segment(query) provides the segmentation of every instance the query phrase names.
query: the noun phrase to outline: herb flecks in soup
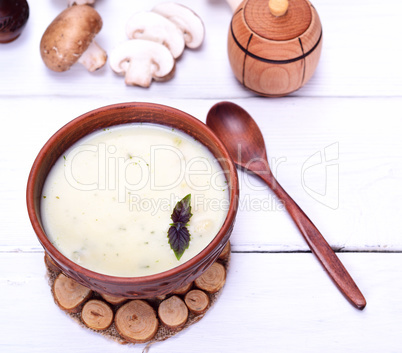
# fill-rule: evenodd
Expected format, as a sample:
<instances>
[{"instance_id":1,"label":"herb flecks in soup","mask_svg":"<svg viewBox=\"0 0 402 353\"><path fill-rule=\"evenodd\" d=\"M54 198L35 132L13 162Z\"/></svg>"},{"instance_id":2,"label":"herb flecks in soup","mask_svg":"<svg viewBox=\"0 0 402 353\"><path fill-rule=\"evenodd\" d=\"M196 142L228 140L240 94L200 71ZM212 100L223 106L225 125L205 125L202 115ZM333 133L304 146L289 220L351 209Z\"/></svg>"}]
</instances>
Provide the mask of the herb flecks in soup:
<instances>
[{"instance_id":1,"label":"herb flecks in soup","mask_svg":"<svg viewBox=\"0 0 402 353\"><path fill-rule=\"evenodd\" d=\"M42 193L41 216L47 236L60 252L73 261L84 267L99 273L117 276L142 276L162 272L180 265L196 255L208 245L219 231L225 219L229 205L229 192L225 176L218 162L208 149L189 135L175 129L153 124L127 124L104 129L89 135L75 144L60 157L47 177ZM177 203L191 193L191 211L193 215L186 228L191 235L189 245L178 260L169 242L168 231L172 222L171 215Z\"/></svg>"}]
</instances>

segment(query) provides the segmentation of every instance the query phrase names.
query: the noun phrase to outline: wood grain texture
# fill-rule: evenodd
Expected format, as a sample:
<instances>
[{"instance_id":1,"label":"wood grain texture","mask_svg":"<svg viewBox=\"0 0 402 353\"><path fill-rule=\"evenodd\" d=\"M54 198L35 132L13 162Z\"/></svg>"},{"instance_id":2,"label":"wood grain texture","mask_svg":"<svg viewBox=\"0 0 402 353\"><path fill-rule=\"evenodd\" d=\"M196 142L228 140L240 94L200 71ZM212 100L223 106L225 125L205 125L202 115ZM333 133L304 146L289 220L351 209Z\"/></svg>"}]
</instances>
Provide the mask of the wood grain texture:
<instances>
[{"instance_id":1,"label":"wood grain texture","mask_svg":"<svg viewBox=\"0 0 402 353\"><path fill-rule=\"evenodd\" d=\"M321 23L317 12L310 3L304 0L290 2L288 11L284 16L276 17L270 13L266 1L260 0L250 0L243 2L233 17L228 34L228 54L232 69L237 79L246 87L258 94L269 96L281 96L286 95L300 88L311 78L317 66L321 54L322 42L322 32Z\"/></svg>"},{"instance_id":2,"label":"wood grain texture","mask_svg":"<svg viewBox=\"0 0 402 353\"><path fill-rule=\"evenodd\" d=\"M281 16L276 16L272 14L270 7L270 1L262 0L249 0L244 2L243 1L244 11L244 19L248 26L251 32L261 37L274 41L288 41L303 35L310 25L312 18L310 2L297 0L291 0L285 14Z\"/></svg>"},{"instance_id":3,"label":"wood grain texture","mask_svg":"<svg viewBox=\"0 0 402 353\"><path fill-rule=\"evenodd\" d=\"M341 259L351 271L367 296L369 306L362 312L354 309L341 297L324 272L319 269L312 254L233 254L226 284L221 297L201 321L188 330L165 342L153 345L150 351L155 353L173 351L180 353L190 352L226 352L229 347L234 351L251 351L265 353L269 349L276 352L318 352L324 347L329 352L398 352L402 344L401 327L402 303L397 295L402 289L401 281L395 280L402 277L402 254L376 254L366 253L362 254L340 254ZM0 307L0 314L10 319L0 321L0 328L4 334L0 343L0 350L15 353L54 352L56 346L59 353L77 351L85 353L96 351L100 353L112 352L141 352L145 346L123 346L107 340L80 327L59 309L53 302L49 288L44 277L43 254L22 253L18 254L3 254L0 258L0 298L10 303ZM26 300L26 292L36 301L34 306L31 300ZM28 317L35 317L36 323L33 327ZM16 315L15 308L18 304L21 315ZM15 328L25 331L23 338ZM236 315L232 314L236 307Z\"/></svg>"},{"instance_id":4,"label":"wood grain texture","mask_svg":"<svg viewBox=\"0 0 402 353\"><path fill-rule=\"evenodd\" d=\"M288 97L284 99L260 99L234 100L254 117L262 130L266 144L269 162L278 181L315 223L334 250L353 251L402 251L402 239L395 230L402 227L399 209L393 206L402 196L402 173L401 160L402 142L399 135L400 114L402 103L400 98L306 98ZM40 246L29 222L25 205L25 190L30 168L43 143L56 131L73 117L100 106L121 101L117 98L77 98L73 101L64 97L55 98L1 98L2 116L14 118L7 121L8 131L17 131L23 122L23 138L16 146L14 134L4 134L0 141L2 173L0 212L1 235L0 244L6 251L41 251ZM241 196L236 224L231 238L233 251L309 251L307 246L289 217L272 192L254 176L239 172L240 192ZM192 100L161 97L157 101L183 110L204 121L210 108L217 100ZM325 149L333 145L338 152L338 159L325 163ZM38 124L39 119L47 123ZM380 116L383 123L377 123ZM147 100L156 101L152 96Z\"/></svg>"},{"instance_id":5,"label":"wood grain texture","mask_svg":"<svg viewBox=\"0 0 402 353\"><path fill-rule=\"evenodd\" d=\"M318 259L336 285L349 301L356 307L361 310L366 306L366 300L345 268L314 224L278 182L272 172L268 162L264 140L261 131L253 118L241 107L231 102L223 101L213 106L208 113L206 123L224 143L237 166L241 169L252 173L260 177L270 188L282 203L300 231L309 247Z\"/></svg>"}]
</instances>

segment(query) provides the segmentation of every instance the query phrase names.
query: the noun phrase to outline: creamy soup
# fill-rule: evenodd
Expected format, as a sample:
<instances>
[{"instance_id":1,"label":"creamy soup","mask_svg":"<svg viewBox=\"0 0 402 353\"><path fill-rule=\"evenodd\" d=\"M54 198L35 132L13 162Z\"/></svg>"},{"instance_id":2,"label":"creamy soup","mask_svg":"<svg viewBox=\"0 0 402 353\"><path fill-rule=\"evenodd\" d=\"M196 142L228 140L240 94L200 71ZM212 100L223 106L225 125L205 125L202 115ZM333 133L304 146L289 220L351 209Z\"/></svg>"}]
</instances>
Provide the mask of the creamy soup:
<instances>
[{"instance_id":1,"label":"creamy soup","mask_svg":"<svg viewBox=\"0 0 402 353\"><path fill-rule=\"evenodd\" d=\"M183 132L160 125L136 123L116 126L92 133L75 144L60 157L49 173L42 191L41 216L47 236L58 250L67 257L81 266L99 273L125 277L150 275L173 268L185 262L200 252L212 241L224 222L229 205L229 191L225 176L218 162L209 150L199 142ZM191 193L192 216L187 227L191 236L189 246L178 261L170 245L167 234L171 222L171 215L176 203Z\"/></svg>"}]
</instances>

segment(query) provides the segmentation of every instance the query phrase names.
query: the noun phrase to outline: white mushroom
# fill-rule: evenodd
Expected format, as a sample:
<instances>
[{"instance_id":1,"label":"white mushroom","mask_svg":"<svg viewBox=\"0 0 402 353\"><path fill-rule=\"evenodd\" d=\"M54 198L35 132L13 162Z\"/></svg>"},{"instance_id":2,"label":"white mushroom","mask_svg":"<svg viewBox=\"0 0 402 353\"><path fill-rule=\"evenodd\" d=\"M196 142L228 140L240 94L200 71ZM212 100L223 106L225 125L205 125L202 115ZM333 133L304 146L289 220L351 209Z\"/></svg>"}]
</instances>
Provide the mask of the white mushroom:
<instances>
[{"instance_id":1,"label":"white mushroom","mask_svg":"<svg viewBox=\"0 0 402 353\"><path fill-rule=\"evenodd\" d=\"M126 33L129 39L145 39L160 43L166 46L171 52L174 58L178 58L184 50L185 44L182 31L172 22L157 13L151 12L140 12L133 15L129 20L126 27Z\"/></svg>"},{"instance_id":2,"label":"white mushroom","mask_svg":"<svg viewBox=\"0 0 402 353\"><path fill-rule=\"evenodd\" d=\"M125 74L125 83L128 85L136 85L144 87L149 87L151 83L152 79L163 81L169 79L173 76L175 65L175 61L169 50L161 44L156 42L145 40L137 39L124 42L115 48L111 53L109 59L109 63L113 71L119 74Z\"/></svg>"},{"instance_id":3,"label":"white mushroom","mask_svg":"<svg viewBox=\"0 0 402 353\"><path fill-rule=\"evenodd\" d=\"M185 42L188 47L193 49L199 47L202 43L204 39L205 30L204 25L200 17L193 11L187 7L178 3L170 2L165 3L161 3L155 6L152 11L161 15L165 17L174 23L181 29L184 35Z\"/></svg>"},{"instance_id":4,"label":"white mushroom","mask_svg":"<svg viewBox=\"0 0 402 353\"><path fill-rule=\"evenodd\" d=\"M95 0L68 0L67 2L67 6L69 7L75 5L85 5L85 4L89 5L93 5L95 2Z\"/></svg>"}]
</instances>

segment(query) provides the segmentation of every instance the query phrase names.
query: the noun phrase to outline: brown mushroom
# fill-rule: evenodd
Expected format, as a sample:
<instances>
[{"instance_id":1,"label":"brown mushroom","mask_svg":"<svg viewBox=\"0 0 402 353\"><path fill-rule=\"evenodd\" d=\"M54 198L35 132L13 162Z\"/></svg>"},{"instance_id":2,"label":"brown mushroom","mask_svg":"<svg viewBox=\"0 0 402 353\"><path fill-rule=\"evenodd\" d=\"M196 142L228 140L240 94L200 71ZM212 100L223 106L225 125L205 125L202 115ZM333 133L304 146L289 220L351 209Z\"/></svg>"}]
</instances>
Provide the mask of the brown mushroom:
<instances>
[{"instance_id":1,"label":"brown mushroom","mask_svg":"<svg viewBox=\"0 0 402 353\"><path fill-rule=\"evenodd\" d=\"M87 5L74 5L66 9L58 15L46 30L42 37L40 48L41 55L44 62L47 67L54 71L60 72L67 71L71 66L77 62L81 63L91 72L101 68L106 62L107 57L106 53L93 39L102 27L102 19L96 10Z\"/></svg>"}]
</instances>

